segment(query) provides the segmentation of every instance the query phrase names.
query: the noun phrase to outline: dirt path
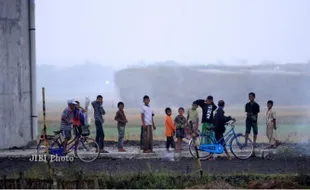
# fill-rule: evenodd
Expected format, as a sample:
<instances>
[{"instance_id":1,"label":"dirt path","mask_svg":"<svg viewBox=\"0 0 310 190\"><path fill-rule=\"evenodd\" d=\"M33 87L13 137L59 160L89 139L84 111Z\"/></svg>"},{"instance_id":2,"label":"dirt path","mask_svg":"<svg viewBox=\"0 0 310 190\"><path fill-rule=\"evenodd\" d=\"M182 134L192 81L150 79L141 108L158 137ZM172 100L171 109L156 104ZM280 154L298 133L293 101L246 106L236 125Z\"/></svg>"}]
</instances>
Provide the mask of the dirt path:
<instances>
[{"instance_id":1,"label":"dirt path","mask_svg":"<svg viewBox=\"0 0 310 190\"><path fill-rule=\"evenodd\" d=\"M111 173L152 172L164 172L189 173L198 172L197 162L193 159L183 158L178 161L171 161L164 159L134 160L136 159L129 160L127 159L99 159L91 163L85 163L78 160L71 163L65 162L52 163L52 167L58 170L72 170L77 171L81 170L86 173L105 172ZM236 160L229 161L227 160L203 161L202 165L205 173L214 174L254 173L267 174L290 173L310 173L310 157L302 157L300 158L289 158L272 160L268 160L260 158L252 158L246 161ZM41 163L29 162L29 159L0 159L0 176L9 175L13 173L17 173L32 170L35 168L36 172L46 172L46 163Z\"/></svg>"}]
</instances>

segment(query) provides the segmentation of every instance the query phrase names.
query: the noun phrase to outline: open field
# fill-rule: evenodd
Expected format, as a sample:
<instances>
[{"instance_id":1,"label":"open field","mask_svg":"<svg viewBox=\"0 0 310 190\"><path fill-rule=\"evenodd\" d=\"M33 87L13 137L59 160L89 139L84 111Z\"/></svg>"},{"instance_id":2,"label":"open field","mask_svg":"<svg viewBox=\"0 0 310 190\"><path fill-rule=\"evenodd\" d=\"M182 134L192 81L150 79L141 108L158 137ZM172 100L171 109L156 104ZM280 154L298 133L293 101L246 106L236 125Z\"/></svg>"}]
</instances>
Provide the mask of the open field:
<instances>
[{"instance_id":1,"label":"open field","mask_svg":"<svg viewBox=\"0 0 310 190\"><path fill-rule=\"evenodd\" d=\"M310 135L310 128L308 124L310 121L309 114L310 112L308 107L285 107L283 106L274 108L277 114L277 119L278 127L277 136L283 141L308 142ZM141 124L140 117L140 112L138 108L134 109L135 108L127 109L125 107L125 111L128 121L125 139L128 140L138 140L140 136L140 128ZM47 105L47 116L46 118L48 134L52 134L54 129L55 130L59 129L60 119L63 107L59 106ZM114 118L117 108L105 108L106 110L104 129L105 131L106 140L117 140L117 130ZM165 117L164 108L154 109L155 115L154 120L157 128L154 132L154 136L156 140L165 140L164 131L164 121ZM244 133L244 126L245 114L241 106L239 107L227 107L226 111L227 115L231 115L237 119L236 126L236 131ZM265 131L265 118L264 116L266 109L262 108L259 118L259 137L261 142L266 142ZM92 120L91 123L91 136L95 136L95 128L93 120L93 110L89 109L89 115ZM43 127L42 112L39 112L39 135ZM173 115L175 116L177 112L177 108L173 108ZM200 113L202 111L198 109Z\"/></svg>"}]
</instances>

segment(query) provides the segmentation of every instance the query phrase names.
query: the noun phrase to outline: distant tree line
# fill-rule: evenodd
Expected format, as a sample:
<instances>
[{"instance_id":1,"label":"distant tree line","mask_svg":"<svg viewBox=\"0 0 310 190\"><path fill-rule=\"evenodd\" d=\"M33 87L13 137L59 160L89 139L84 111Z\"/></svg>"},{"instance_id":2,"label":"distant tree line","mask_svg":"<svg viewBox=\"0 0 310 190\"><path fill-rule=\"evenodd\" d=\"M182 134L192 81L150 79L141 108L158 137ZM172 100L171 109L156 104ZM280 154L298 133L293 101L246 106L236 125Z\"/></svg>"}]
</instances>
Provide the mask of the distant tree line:
<instances>
[{"instance_id":1,"label":"distant tree line","mask_svg":"<svg viewBox=\"0 0 310 190\"><path fill-rule=\"evenodd\" d=\"M230 104L244 104L247 100L247 96L249 92L256 92L258 103L264 103L271 98L277 105L309 105L310 101L310 88L309 64L302 64L300 65L281 65L282 70L289 69L286 71L304 71L304 73L298 74L275 73L247 72L236 73L206 72L202 72L198 70L203 68L192 67L172 66L150 66L142 68L132 68L119 71L115 74L115 83L119 91L120 98L125 102L128 107L136 107L141 104L143 95L148 94L151 98L152 105L157 107L174 106L187 106L191 104L193 100L200 98L204 99L208 95L213 95L216 100L223 99ZM233 71L237 71L242 68L222 66L222 70ZM245 67L250 70L255 70L260 68L254 68ZM273 65L270 70L274 67Z\"/></svg>"}]
</instances>

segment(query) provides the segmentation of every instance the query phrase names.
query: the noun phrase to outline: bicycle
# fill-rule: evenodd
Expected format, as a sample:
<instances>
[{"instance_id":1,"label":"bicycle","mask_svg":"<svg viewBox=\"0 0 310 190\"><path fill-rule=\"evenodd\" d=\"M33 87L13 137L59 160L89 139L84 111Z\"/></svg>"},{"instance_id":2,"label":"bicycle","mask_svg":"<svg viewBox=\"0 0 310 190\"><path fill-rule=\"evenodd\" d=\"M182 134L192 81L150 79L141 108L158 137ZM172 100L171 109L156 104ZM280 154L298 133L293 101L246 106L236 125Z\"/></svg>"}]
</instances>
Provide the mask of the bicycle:
<instances>
[{"instance_id":1,"label":"bicycle","mask_svg":"<svg viewBox=\"0 0 310 190\"><path fill-rule=\"evenodd\" d=\"M91 162L97 159L98 158L100 153L98 144L97 143L94 139L87 137L87 135L83 135L79 130L75 129L76 133L76 134L73 140L69 141L67 145L67 149L69 152L74 151L74 155L84 162ZM58 130L60 131L53 131L55 135L47 135L46 138L48 141L48 147L49 153L53 154L54 150L61 149L60 157L64 155L63 148L63 142L61 136L62 130ZM46 154L46 150L44 137L42 134L38 144L37 145L37 153L38 155L42 154ZM85 149L87 153L83 152L83 149L85 152Z\"/></svg>"},{"instance_id":2,"label":"bicycle","mask_svg":"<svg viewBox=\"0 0 310 190\"><path fill-rule=\"evenodd\" d=\"M225 136L218 141L217 141L209 136L209 135L205 133L205 134L200 133L196 138L192 138L189 143L189 150L191 154L194 158L198 158L194 149L196 145L197 147L199 152L199 156L201 160L206 160L210 158L214 154L221 154L224 152L224 148L227 144L228 145L231 153L236 157L241 160L245 160L251 157L254 151L254 146L251 139L250 138L246 138L245 135L244 135L240 133L236 133L234 129L234 122L230 123L226 123L226 125L231 126L231 128L228 132L223 135ZM209 144L201 144L201 142L204 137L204 142L212 142ZM235 150L234 147L239 148L239 150ZM245 148L249 148L250 149L245 151ZM220 143L219 142L223 140L223 141L224 142ZM237 154L241 153L241 155ZM237 146L232 146L235 145Z\"/></svg>"}]
</instances>

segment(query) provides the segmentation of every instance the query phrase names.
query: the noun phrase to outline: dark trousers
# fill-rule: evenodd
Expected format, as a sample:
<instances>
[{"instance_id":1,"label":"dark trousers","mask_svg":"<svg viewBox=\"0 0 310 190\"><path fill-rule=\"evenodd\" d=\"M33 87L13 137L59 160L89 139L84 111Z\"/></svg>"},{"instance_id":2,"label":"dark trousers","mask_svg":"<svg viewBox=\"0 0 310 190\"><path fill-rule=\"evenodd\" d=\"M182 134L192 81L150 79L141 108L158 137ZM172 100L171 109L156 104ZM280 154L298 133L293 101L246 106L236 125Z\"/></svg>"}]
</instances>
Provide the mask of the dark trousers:
<instances>
[{"instance_id":1,"label":"dark trousers","mask_svg":"<svg viewBox=\"0 0 310 190\"><path fill-rule=\"evenodd\" d=\"M103 128L103 124L99 121L95 121L96 129L96 141L98 144L100 149L103 149L104 147L104 137L105 137Z\"/></svg>"},{"instance_id":2,"label":"dark trousers","mask_svg":"<svg viewBox=\"0 0 310 190\"><path fill-rule=\"evenodd\" d=\"M166 144L166 149L169 149L171 146L171 148L175 148L175 143L174 138L172 135L171 137L167 137Z\"/></svg>"},{"instance_id":3,"label":"dark trousers","mask_svg":"<svg viewBox=\"0 0 310 190\"><path fill-rule=\"evenodd\" d=\"M143 150L145 151L149 150L153 151L153 132L152 125L146 125L146 127L147 128L143 129Z\"/></svg>"},{"instance_id":4,"label":"dark trousers","mask_svg":"<svg viewBox=\"0 0 310 190\"><path fill-rule=\"evenodd\" d=\"M141 126L140 139L140 148L143 149L143 137L144 139L143 132L143 126Z\"/></svg>"}]
</instances>

